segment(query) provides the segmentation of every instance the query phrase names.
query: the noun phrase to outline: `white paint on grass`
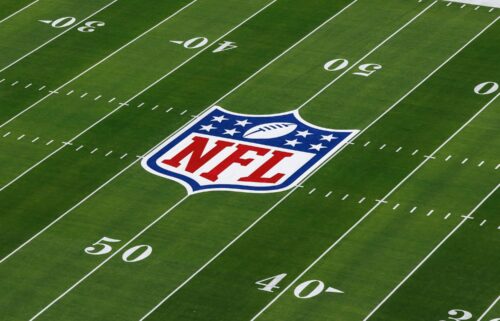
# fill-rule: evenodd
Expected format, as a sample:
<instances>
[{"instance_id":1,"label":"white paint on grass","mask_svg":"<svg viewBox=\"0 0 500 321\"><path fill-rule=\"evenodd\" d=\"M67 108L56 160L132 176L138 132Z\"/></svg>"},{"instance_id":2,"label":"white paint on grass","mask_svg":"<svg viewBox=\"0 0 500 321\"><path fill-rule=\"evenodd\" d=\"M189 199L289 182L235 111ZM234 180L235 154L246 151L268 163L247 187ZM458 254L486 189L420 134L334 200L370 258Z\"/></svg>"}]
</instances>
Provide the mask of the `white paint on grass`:
<instances>
[{"instance_id":1,"label":"white paint on grass","mask_svg":"<svg viewBox=\"0 0 500 321\"><path fill-rule=\"evenodd\" d=\"M465 4L477 5L482 6L489 7L500 8L500 0L444 0L449 2L453 2Z\"/></svg>"}]
</instances>

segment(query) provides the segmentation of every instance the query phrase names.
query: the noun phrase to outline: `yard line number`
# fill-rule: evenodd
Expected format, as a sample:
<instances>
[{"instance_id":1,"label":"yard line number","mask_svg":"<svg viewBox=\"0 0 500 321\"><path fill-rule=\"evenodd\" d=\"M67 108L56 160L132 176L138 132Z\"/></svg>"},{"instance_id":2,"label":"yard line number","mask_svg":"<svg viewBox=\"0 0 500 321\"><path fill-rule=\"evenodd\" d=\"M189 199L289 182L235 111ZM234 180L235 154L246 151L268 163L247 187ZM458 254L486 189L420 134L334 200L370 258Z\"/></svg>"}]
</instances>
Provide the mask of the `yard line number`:
<instances>
[{"instance_id":1,"label":"yard line number","mask_svg":"<svg viewBox=\"0 0 500 321\"><path fill-rule=\"evenodd\" d=\"M445 320L439 320L442 321L450 320L455 321L463 321L470 320L473 318L473 314L470 312L465 310L457 309L453 309L448 312L448 318ZM496 319L487 320L490 321L500 321L500 318L494 318Z\"/></svg>"},{"instance_id":2,"label":"yard line number","mask_svg":"<svg viewBox=\"0 0 500 321\"><path fill-rule=\"evenodd\" d=\"M205 37L196 37L186 40L172 40L169 42L182 46L186 49L198 49L207 46L209 43L209 39ZM238 48L235 42L229 41L224 41L219 43L217 47L211 52L218 53L231 50Z\"/></svg>"},{"instance_id":3,"label":"yard line number","mask_svg":"<svg viewBox=\"0 0 500 321\"><path fill-rule=\"evenodd\" d=\"M487 81L489 82L484 82L479 84L474 88L474 92L479 95L490 95L494 93L499 92L498 91L500 87L498 83L497 82Z\"/></svg>"},{"instance_id":4,"label":"yard line number","mask_svg":"<svg viewBox=\"0 0 500 321\"><path fill-rule=\"evenodd\" d=\"M296 286L293 292L295 296L300 299L310 299L315 297L323 293L344 293L339 290L332 287L326 287L324 282L317 280L309 280L304 282L303 282ZM262 280L256 281L258 282L254 283L260 286L257 290L273 293L275 289L279 289L278 284L285 279L287 275L286 273L282 273Z\"/></svg>"},{"instance_id":5,"label":"yard line number","mask_svg":"<svg viewBox=\"0 0 500 321\"><path fill-rule=\"evenodd\" d=\"M356 71L352 74L359 76L368 77L377 71L382 70L382 65L374 63L366 63L358 66ZM346 68L350 65L349 60L341 58L337 58L329 61L322 66L325 70L330 72L342 70Z\"/></svg>"},{"instance_id":6,"label":"yard line number","mask_svg":"<svg viewBox=\"0 0 500 321\"><path fill-rule=\"evenodd\" d=\"M74 17L69 16L67 17L63 17L53 20L39 20L39 22L45 23L53 28L60 29L69 27L75 24L78 20ZM84 25L77 28L78 31L84 33L89 33L94 32L97 28L105 26L105 22L99 21L86 21Z\"/></svg>"},{"instance_id":7,"label":"yard line number","mask_svg":"<svg viewBox=\"0 0 500 321\"><path fill-rule=\"evenodd\" d=\"M149 257L152 253L152 247L148 245L137 245L131 247L125 251L122 255L122 261L129 263L133 263L141 261ZM101 239L94 243L90 246L84 249L85 253L92 255L104 255L112 252L113 248L112 244L121 242L121 240L111 238L107 237L102 237Z\"/></svg>"}]
</instances>

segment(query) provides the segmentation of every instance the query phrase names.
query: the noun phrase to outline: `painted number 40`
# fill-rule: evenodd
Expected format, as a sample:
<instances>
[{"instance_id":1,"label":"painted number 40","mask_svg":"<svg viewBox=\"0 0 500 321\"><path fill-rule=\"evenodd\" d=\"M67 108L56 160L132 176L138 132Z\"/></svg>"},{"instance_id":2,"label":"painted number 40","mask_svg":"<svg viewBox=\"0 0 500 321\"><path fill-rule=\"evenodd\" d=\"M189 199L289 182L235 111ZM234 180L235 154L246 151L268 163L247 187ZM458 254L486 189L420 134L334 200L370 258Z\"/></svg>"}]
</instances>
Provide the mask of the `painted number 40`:
<instances>
[{"instance_id":1,"label":"painted number 40","mask_svg":"<svg viewBox=\"0 0 500 321\"><path fill-rule=\"evenodd\" d=\"M122 255L122 261L129 263L133 263L141 261L145 259L151 255L152 251L152 247L148 245L137 245L127 249ZM101 239L90 246L84 249L85 253L92 255L104 255L112 252L113 248L112 244L121 242L121 240L105 237L101 238Z\"/></svg>"},{"instance_id":2,"label":"painted number 40","mask_svg":"<svg viewBox=\"0 0 500 321\"><path fill-rule=\"evenodd\" d=\"M344 293L339 290L332 287L326 287L323 281L316 280L310 280L302 283L296 286L294 290L294 294L296 298L303 299L308 299L313 298L323 293ZM279 289L278 284L286 278L287 274L283 273L278 275L267 278L256 282L257 285L262 286L258 290L272 293L275 289Z\"/></svg>"}]
</instances>

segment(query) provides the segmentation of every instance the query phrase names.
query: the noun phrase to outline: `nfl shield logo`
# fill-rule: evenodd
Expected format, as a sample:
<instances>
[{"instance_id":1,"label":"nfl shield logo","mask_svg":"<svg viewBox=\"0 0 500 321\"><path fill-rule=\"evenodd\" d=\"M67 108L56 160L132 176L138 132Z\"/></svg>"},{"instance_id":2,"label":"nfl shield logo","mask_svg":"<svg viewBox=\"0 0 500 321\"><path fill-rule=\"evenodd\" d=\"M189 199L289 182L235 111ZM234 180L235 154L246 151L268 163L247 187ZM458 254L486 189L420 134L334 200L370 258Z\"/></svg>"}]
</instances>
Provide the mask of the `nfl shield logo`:
<instances>
[{"instance_id":1,"label":"nfl shield logo","mask_svg":"<svg viewBox=\"0 0 500 321\"><path fill-rule=\"evenodd\" d=\"M189 193L218 190L222 190L261 193L282 191L293 187L350 140L359 131L355 130L334 130L318 127L308 123L301 118L297 111L271 115L249 115L234 113L217 106L211 108L144 158L141 165L153 174L177 181L185 186Z\"/></svg>"}]
</instances>

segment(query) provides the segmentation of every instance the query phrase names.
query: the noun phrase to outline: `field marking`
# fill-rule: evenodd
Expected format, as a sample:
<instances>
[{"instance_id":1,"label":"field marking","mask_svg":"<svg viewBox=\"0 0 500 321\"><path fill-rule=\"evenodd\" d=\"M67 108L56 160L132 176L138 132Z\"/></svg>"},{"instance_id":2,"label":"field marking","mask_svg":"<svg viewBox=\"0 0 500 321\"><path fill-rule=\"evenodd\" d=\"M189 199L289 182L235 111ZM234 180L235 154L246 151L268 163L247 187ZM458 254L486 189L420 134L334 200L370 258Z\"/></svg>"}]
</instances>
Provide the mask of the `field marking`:
<instances>
[{"instance_id":1,"label":"field marking","mask_svg":"<svg viewBox=\"0 0 500 321\"><path fill-rule=\"evenodd\" d=\"M490 311L499 301L500 300L500 296L498 296L493 302L484 312L477 320L478 321L482 321L483 319Z\"/></svg>"},{"instance_id":2,"label":"field marking","mask_svg":"<svg viewBox=\"0 0 500 321\"><path fill-rule=\"evenodd\" d=\"M200 113L201 114L212 106L217 104L252 79L261 72L285 55L320 29L352 5L359 0L355 0L314 29L287 49L273 59L255 72L235 87L212 104L208 106L205 110ZM96 189L69 210L64 213L36 234L22 244L6 256L0 260L0 264L16 253L64 217L96 193L114 180L115 178L119 176L129 168L140 161L140 159L136 159L121 171ZM184 128L188 127L192 123L196 122L197 118L194 118L183 126L182 126L169 135L163 140L148 151L144 155L148 154L162 144L171 137L176 134ZM76 151L84 147L81 145ZM138 107L142 106L145 103L141 103ZM168 111L172 109L171 107Z\"/></svg>"},{"instance_id":3,"label":"field marking","mask_svg":"<svg viewBox=\"0 0 500 321\"><path fill-rule=\"evenodd\" d=\"M305 269L286 287L277 295L262 309L250 320L252 321L256 320L260 316L273 304L288 290L293 286L308 272L320 261L334 249L342 241L374 212L382 203L379 202L368 211L353 225L340 237ZM434 155L456 136L496 99L500 94L499 93L485 105L438 147L434 151L431 155ZM385 200L389 197L407 181L422 167L430 160L426 158L404 178L385 195L382 200Z\"/></svg>"},{"instance_id":4,"label":"field marking","mask_svg":"<svg viewBox=\"0 0 500 321\"><path fill-rule=\"evenodd\" d=\"M65 87L89 72L109 59L141 38L161 25L177 15L189 7L193 4L199 0L193 0L185 6L139 35L107 56L82 72L65 83L58 87L55 91L51 92L25 109L23 110L0 125L0 128L2 128L17 118L33 108L50 97L56 92L60 91ZM80 98L84 97L89 93L84 93Z\"/></svg>"},{"instance_id":5,"label":"field marking","mask_svg":"<svg viewBox=\"0 0 500 321\"><path fill-rule=\"evenodd\" d=\"M255 226L259 222L263 219L276 207L288 198L293 193L300 188L300 184L307 180L329 162L334 157L349 145L347 144L341 148L326 161L307 176L299 184L283 197L246 229L213 257L209 261L166 297L139 321L142 321L157 309L172 296L203 270L212 262L223 254L227 249ZM457 55L494 24L500 17L498 17L485 27L465 44L461 47L428 75L408 92L400 98L397 102L392 105L373 121L358 133L351 141L351 142L359 137L404 100L444 66ZM384 200L378 200L377 204L375 208L381 204L388 203ZM355 224L348 232L354 229L360 223ZM332 193L330 192L324 196L327 197ZM258 315L251 320L251 321L255 320ZM428 161L425 159L424 163Z\"/></svg>"},{"instance_id":6,"label":"field marking","mask_svg":"<svg viewBox=\"0 0 500 321\"><path fill-rule=\"evenodd\" d=\"M77 23L76 22L73 26L69 27L59 34L32 50L27 53L11 63L1 69L0 68L0 73L4 72L6 70L37 51L42 48L49 44L63 35L68 32L76 28L81 26L81 24L98 14L112 5L119 0L113 0L105 6L101 8Z\"/></svg>"},{"instance_id":7,"label":"field marking","mask_svg":"<svg viewBox=\"0 0 500 321\"><path fill-rule=\"evenodd\" d=\"M22 8L6 17L1 20L0 19L0 24L1 24L7 20L27 9L38 2L40 1L38 0L36 0Z\"/></svg>"},{"instance_id":8,"label":"field marking","mask_svg":"<svg viewBox=\"0 0 500 321\"><path fill-rule=\"evenodd\" d=\"M142 230L117 250L114 252L88 273L85 276L75 283L69 288L41 310L28 321L34 320L65 296L94 273L101 267L114 257L138 238L158 222L166 216L177 207L183 203L189 196L188 194L184 197L166 211L160 216Z\"/></svg>"},{"instance_id":9,"label":"field marking","mask_svg":"<svg viewBox=\"0 0 500 321\"><path fill-rule=\"evenodd\" d=\"M407 282L420 267L428 261L428 260L449 238L457 232L480 207L487 200L493 195L500 186L499 183L493 190L488 193L486 197L484 197L454 229L448 234L440 242L420 263L399 283L369 314L368 316L363 319L363 321L367 321L372 316L376 313L385 302ZM484 316L483 314L478 321ZM487 310L485 314L488 312Z\"/></svg>"},{"instance_id":10,"label":"field marking","mask_svg":"<svg viewBox=\"0 0 500 321\"><path fill-rule=\"evenodd\" d=\"M423 10L393 33L383 41L358 60L338 76L335 78L315 94L298 107L297 106L297 111L303 108L329 88L329 87L335 83L346 74L356 67L364 60L373 53L389 41L400 32L407 27L438 2L438 0L435 0Z\"/></svg>"}]
</instances>

